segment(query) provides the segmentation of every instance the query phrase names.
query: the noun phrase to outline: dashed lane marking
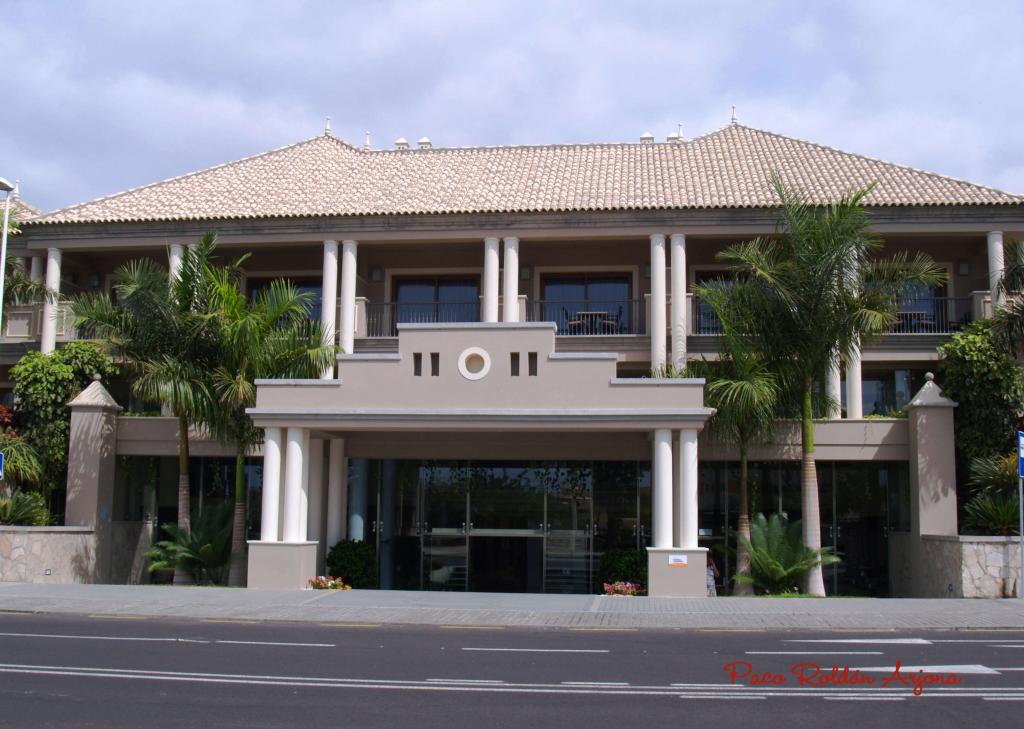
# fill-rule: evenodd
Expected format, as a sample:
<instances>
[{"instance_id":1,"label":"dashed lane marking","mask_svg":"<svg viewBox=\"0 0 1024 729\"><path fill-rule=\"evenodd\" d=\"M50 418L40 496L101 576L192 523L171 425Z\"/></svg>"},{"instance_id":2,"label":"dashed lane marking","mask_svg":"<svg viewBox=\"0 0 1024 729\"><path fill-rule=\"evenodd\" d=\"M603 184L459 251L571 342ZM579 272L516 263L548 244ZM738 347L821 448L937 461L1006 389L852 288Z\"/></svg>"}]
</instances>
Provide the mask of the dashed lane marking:
<instances>
[{"instance_id":1,"label":"dashed lane marking","mask_svg":"<svg viewBox=\"0 0 1024 729\"><path fill-rule=\"evenodd\" d=\"M440 625L439 627L443 629L468 630L504 630L506 626L491 625L493 626L481 625Z\"/></svg>"},{"instance_id":2,"label":"dashed lane marking","mask_svg":"<svg viewBox=\"0 0 1024 729\"><path fill-rule=\"evenodd\" d=\"M821 651L746 651L745 655L883 655L884 651L830 651L825 650Z\"/></svg>"},{"instance_id":3,"label":"dashed lane marking","mask_svg":"<svg viewBox=\"0 0 1024 729\"><path fill-rule=\"evenodd\" d=\"M611 651L607 649L555 649L533 648L516 648L494 647L464 647L460 650L467 651L490 652L514 652L537 653L585 653L592 654L597 653L602 654L606 654Z\"/></svg>"},{"instance_id":4,"label":"dashed lane marking","mask_svg":"<svg viewBox=\"0 0 1024 729\"><path fill-rule=\"evenodd\" d=\"M357 628L373 628L380 627L381 624L355 623L333 622L324 622L319 624L321 627L334 627Z\"/></svg>"},{"instance_id":5,"label":"dashed lane marking","mask_svg":"<svg viewBox=\"0 0 1024 729\"><path fill-rule=\"evenodd\" d=\"M129 620L143 620L147 619L146 616L136 615L103 614L90 614L86 617L93 619Z\"/></svg>"}]
</instances>

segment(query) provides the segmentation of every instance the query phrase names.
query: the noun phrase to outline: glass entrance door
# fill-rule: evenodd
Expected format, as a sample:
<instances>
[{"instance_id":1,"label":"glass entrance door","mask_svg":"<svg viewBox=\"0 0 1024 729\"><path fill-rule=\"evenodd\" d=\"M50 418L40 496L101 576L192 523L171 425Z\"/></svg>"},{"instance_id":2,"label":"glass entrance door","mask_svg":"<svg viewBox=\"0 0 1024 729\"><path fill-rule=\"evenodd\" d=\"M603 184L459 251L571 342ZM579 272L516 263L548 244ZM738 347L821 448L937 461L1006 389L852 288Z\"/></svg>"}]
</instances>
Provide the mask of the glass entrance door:
<instances>
[{"instance_id":1,"label":"glass entrance door","mask_svg":"<svg viewBox=\"0 0 1024 729\"><path fill-rule=\"evenodd\" d=\"M468 536L469 468L455 464L445 465L423 465L420 470L421 515L421 583L424 590L466 591L468 587L469 562L468 557Z\"/></svg>"},{"instance_id":2,"label":"glass entrance door","mask_svg":"<svg viewBox=\"0 0 1024 729\"><path fill-rule=\"evenodd\" d=\"M511 464L493 464L474 468L471 476L469 545L472 568L469 581L469 590L488 592L540 592L542 587L542 571L544 491L537 469Z\"/></svg>"},{"instance_id":3,"label":"glass entrance door","mask_svg":"<svg viewBox=\"0 0 1024 729\"><path fill-rule=\"evenodd\" d=\"M888 592L887 501L888 469L871 464L836 462L834 466L834 494L835 502L834 525L834 546L843 559L835 571L835 594L847 596L885 596Z\"/></svg>"},{"instance_id":4,"label":"glass entrance door","mask_svg":"<svg viewBox=\"0 0 1024 729\"><path fill-rule=\"evenodd\" d=\"M544 592L555 593L590 593L593 580L592 574L593 512L593 474L591 464L573 464L554 469L555 480L547 488L544 557Z\"/></svg>"}]
</instances>

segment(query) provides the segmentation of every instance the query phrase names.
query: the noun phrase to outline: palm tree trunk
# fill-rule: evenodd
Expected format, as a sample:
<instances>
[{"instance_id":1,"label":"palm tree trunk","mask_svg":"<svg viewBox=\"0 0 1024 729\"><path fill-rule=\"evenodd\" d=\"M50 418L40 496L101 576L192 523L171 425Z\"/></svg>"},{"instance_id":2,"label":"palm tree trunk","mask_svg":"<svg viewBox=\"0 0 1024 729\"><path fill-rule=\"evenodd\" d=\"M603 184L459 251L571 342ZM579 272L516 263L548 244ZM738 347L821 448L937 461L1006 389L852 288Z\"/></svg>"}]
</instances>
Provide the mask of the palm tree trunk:
<instances>
[{"instance_id":1,"label":"palm tree trunk","mask_svg":"<svg viewBox=\"0 0 1024 729\"><path fill-rule=\"evenodd\" d=\"M188 421L184 416L179 416L178 432L179 450L178 456L179 464L178 488L177 501L177 526L186 533L190 530L190 493L189 460ZM178 585L184 585L193 584L193 577L188 571L176 566L174 571L173 584Z\"/></svg>"},{"instance_id":2,"label":"palm tree trunk","mask_svg":"<svg viewBox=\"0 0 1024 729\"><path fill-rule=\"evenodd\" d=\"M809 379L804 384L802 411L802 512L803 540L806 547L818 551L821 547L820 514L818 485L814 452L813 391L813 381ZM806 574L805 590L808 595L825 596L822 568L820 562Z\"/></svg>"},{"instance_id":3,"label":"palm tree trunk","mask_svg":"<svg viewBox=\"0 0 1024 729\"><path fill-rule=\"evenodd\" d=\"M748 465L747 444L742 440L739 446L740 464L739 489L739 512L737 522L737 575L749 575L751 571L750 555L746 545L751 537L750 530L748 478ZM734 585L733 594L737 596L748 596L753 594L753 588L750 584L736 580Z\"/></svg>"},{"instance_id":4,"label":"palm tree trunk","mask_svg":"<svg viewBox=\"0 0 1024 729\"><path fill-rule=\"evenodd\" d=\"M235 480L235 499L231 551L228 581L229 586L245 586L246 582L246 505L247 487L244 470L245 450L243 446L239 446L236 455Z\"/></svg>"}]
</instances>

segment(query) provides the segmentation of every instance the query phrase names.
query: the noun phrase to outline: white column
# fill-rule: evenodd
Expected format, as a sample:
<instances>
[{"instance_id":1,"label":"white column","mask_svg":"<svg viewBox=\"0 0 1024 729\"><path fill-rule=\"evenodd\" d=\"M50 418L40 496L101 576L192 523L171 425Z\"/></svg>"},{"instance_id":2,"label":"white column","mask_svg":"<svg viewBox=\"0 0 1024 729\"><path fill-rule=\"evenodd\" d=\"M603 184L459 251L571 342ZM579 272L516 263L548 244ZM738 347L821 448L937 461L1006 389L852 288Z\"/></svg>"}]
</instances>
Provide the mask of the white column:
<instances>
[{"instance_id":1,"label":"white column","mask_svg":"<svg viewBox=\"0 0 1024 729\"><path fill-rule=\"evenodd\" d=\"M300 512L302 505L302 482L306 458L305 447L305 429L289 427L286 432L285 459L285 476L283 506L283 519L282 542L302 542L305 536L300 530L301 523Z\"/></svg>"},{"instance_id":2,"label":"white column","mask_svg":"<svg viewBox=\"0 0 1024 729\"><path fill-rule=\"evenodd\" d=\"M829 412L829 418L837 419L841 417L841 404L842 392L840 362L838 356L831 363L826 372L826 393L833 403Z\"/></svg>"},{"instance_id":3,"label":"white column","mask_svg":"<svg viewBox=\"0 0 1024 729\"><path fill-rule=\"evenodd\" d=\"M346 538L347 467L347 461L344 448L345 444L344 439L331 439L329 443L327 516L326 531L326 546L328 550L339 541Z\"/></svg>"},{"instance_id":4,"label":"white column","mask_svg":"<svg viewBox=\"0 0 1024 729\"><path fill-rule=\"evenodd\" d=\"M42 319L42 326L40 350L44 355L54 352L56 341L56 330L58 311L58 302L48 295L44 300ZM45 285L50 292L59 295L60 287L62 254L59 248L47 248L47 261L45 279Z\"/></svg>"},{"instance_id":5,"label":"white column","mask_svg":"<svg viewBox=\"0 0 1024 729\"><path fill-rule=\"evenodd\" d=\"M279 524L281 465L281 444L282 432L280 427L269 427L264 430L263 477L262 494L261 525L261 541L272 542L280 541Z\"/></svg>"},{"instance_id":6,"label":"white column","mask_svg":"<svg viewBox=\"0 0 1024 729\"><path fill-rule=\"evenodd\" d=\"M847 419L859 419L863 417L862 392L861 351L858 342L851 347L846 359L846 379Z\"/></svg>"},{"instance_id":7,"label":"white column","mask_svg":"<svg viewBox=\"0 0 1024 729\"><path fill-rule=\"evenodd\" d=\"M31 258L30 269L30 279L34 282L42 281L43 277L43 258L39 256L34 256Z\"/></svg>"},{"instance_id":8,"label":"white column","mask_svg":"<svg viewBox=\"0 0 1024 729\"><path fill-rule=\"evenodd\" d=\"M677 517L681 526L679 547L686 549L694 549L698 547L698 511L699 507L698 492L698 431L694 429L686 429L679 432L679 453L678 476L680 491Z\"/></svg>"},{"instance_id":9,"label":"white column","mask_svg":"<svg viewBox=\"0 0 1024 729\"><path fill-rule=\"evenodd\" d=\"M357 242L353 240L344 240L342 244L341 295L340 347L345 354L352 354L354 347L355 307L357 259Z\"/></svg>"},{"instance_id":10,"label":"white column","mask_svg":"<svg viewBox=\"0 0 1024 729\"><path fill-rule=\"evenodd\" d=\"M309 429L303 429L303 450L304 454L299 499L299 540L308 540L310 517L310 480L311 460L309 455L311 447L311 437Z\"/></svg>"},{"instance_id":11,"label":"white column","mask_svg":"<svg viewBox=\"0 0 1024 729\"><path fill-rule=\"evenodd\" d=\"M666 267L665 236L661 234L652 234L650 238L651 260L650 266L651 276L650 320L649 324L651 368L654 372L665 368L666 362Z\"/></svg>"},{"instance_id":12,"label":"white column","mask_svg":"<svg viewBox=\"0 0 1024 729\"><path fill-rule=\"evenodd\" d=\"M323 439L311 439L309 453L309 488L307 536L308 541L320 542L323 535L322 531L324 487L323 489L324 470L325 443Z\"/></svg>"},{"instance_id":13,"label":"white column","mask_svg":"<svg viewBox=\"0 0 1024 729\"><path fill-rule=\"evenodd\" d=\"M481 318L483 322L498 322L499 276L499 241L497 237L486 237L484 241L484 263L482 295L483 299L483 305Z\"/></svg>"},{"instance_id":14,"label":"white column","mask_svg":"<svg viewBox=\"0 0 1024 729\"><path fill-rule=\"evenodd\" d=\"M1002 303L998 285L1004 269L1004 244L1002 231L993 231L988 233L987 237L989 282L993 309L998 304Z\"/></svg>"},{"instance_id":15,"label":"white column","mask_svg":"<svg viewBox=\"0 0 1024 729\"><path fill-rule=\"evenodd\" d=\"M675 233L670 236L671 273L671 322L672 366L677 372L682 370L686 365L687 337L687 302L686 239L683 233Z\"/></svg>"},{"instance_id":16,"label":"white column","mask_svg":"<svg viewBox=\"0 0 1024 729\"><path fill-rule=\"evenodd\" d=\"M515 237L505 237L503 240L504 244L503 295L503 314L502 321L507 322L517 322L519 318L518 293L519 273L519 239Z\"/></svg>"},{"instance_id":17,"label":"white column","mask_svg":"<svg viewBox=\"0 0 1024 729\"><path fill-rule=\"evenodd\" d=\"M338 263L338 243L333 240L326 240L323 245L322 297L321 308L321 322L325 338L332 343L337 342L336 323ZM331 379L334 372L334 367L333 363L321 372L321 379Z\"/></svg>"},{"instance_id":18,"label":"white column","mask_svg":"<svg viewBox=\"0 0 1024 729\"><path fill-rule=\"evenodd\" d=\"M181 268L184 251L184 247L180 244L170 244L168 252L168 269L170 278L177 278Z\"/></svg>"},{"instance_id":19,"label":"white column","mask_svg":"<svg viewBox=\"0 0 1024 729\"><path fill-rule=\"evenodd\" d=\"M653 435L652 474L653 506L653 548L671 548L673 539L672 490L673 480L672 457L672 431L668 429L656 429Z\"/></svg>"}]
</instances>

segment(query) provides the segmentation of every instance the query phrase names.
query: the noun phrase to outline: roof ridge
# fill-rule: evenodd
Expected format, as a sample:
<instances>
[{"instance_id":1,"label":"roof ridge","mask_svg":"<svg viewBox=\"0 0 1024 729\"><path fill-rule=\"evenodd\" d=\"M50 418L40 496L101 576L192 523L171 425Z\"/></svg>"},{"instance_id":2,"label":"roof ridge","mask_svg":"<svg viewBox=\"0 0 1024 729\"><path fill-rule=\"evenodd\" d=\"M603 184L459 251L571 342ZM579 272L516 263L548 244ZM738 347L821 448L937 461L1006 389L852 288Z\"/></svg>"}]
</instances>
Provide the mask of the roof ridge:
<instances>
[{"instance_id":1,"label":"roof ridge","mask_svg":"<svg viewBox=\"0 0 1024 729\"><path fill-rule=\"evenodd\" d=\"M1024 194L1012 192L944 174L856 152L852 152L822 143L738 123L733 123L715 131L706 136L727 130L731 127L736 127L773 137L787 140L814 147L843 155L881 164L948 181L966 185L979 189L1024 200Z\"/></svg>"},{"instance_id":2,"label":"roof ridge","mask_svg":"<svg viewBox=\"0 0 1024 729\"><path fill-rule=\"evenodd\" d=\"M69 212L89 205L114 199L143 190L186 179L241 163L279 153L283 151L304 145L326 138L334 141L342 146L352 150L357 149L352 145L340 139L329 133L324 133L259 153L232 160L131 188L43 213L31 219L33 223L45 223L49 217Z\"/></svg>"}]
</instances>

